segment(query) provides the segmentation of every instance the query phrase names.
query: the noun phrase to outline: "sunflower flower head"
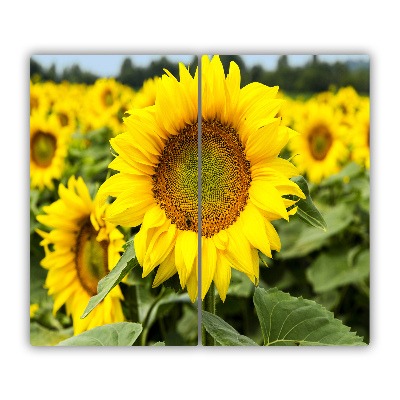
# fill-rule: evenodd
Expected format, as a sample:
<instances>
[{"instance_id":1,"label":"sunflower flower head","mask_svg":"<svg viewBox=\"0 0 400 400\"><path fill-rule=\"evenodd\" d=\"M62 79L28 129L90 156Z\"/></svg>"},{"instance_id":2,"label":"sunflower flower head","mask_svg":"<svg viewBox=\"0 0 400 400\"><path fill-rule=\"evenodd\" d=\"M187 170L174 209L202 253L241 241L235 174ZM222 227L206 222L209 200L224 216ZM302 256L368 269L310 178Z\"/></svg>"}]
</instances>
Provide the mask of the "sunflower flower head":
<instances>
[{"instance_id":1,"label":"sunflower flower head","mask_svg":"<svg viewBox=\"0 0 400 400\"><path fill-rule=\"evenodd\" d=\"M160 78L156 76L153 78L147 79L143 84L142 88L137 92L134 98L134 107L139 109L154 105L155 104L157 89L158 82Z\"/></svg>"},{"instance_id":2,"label":"sunflower flower head","mask_svg":"<svg viewBox=\"0 0 400 400\"><path fill-rule=\"evenodd\" d=\"M38 230L36 231L44 238L40 244L44 246L46 255L41 264L48 272L45 285L49 295L53 295L54 303L53 311L54 315L64 303L67 314L72 316L75 335L92 328L106 324L123 321L124 319L120 302L123 298L120 288L116 286L88 317L80 319L91 297L97 294L97 283L118 263L124 242L122 233L112 224L103 220L107 213L107 206L99 207L92 200L88 190L82 178L77 179L73 176L69 179L67 188L60 183L59 190L59 199L50 205L42 208L46 214L37 217L38 221L52 229L49 233ZM50 244L54 250L49 250Z\"/></svg>"},{"instance_id":3,"label":"sunflower flower head","mask_svg":"<svg viewBox=\"0 0 400 400\"><path fill-rule=\"evenodd\" d=\"M33 111L30 120L30 170L31 186L41 189L45 188L54 189L53 179L60 179L64 168L64 159L67 153L67 146L69 138L69 133L64 130L58 118L53 114L47 117L46 113L38 111Z\"/></svg>"},{"instance_id":4,"label":"sunflower flower head","mask_svg":"<svg viewBox=\"0 0 400 400\"><path fill-rule=\"evenodd\" d=\"M309 100L304 106L305 110L301 114L295 121L295 129L302 133L292 141L289 146L293 154L299 154L294 158L294 162L298 168L301 174L307 174L308 179L312 182L318 184L322 179L339 172L349 155L345 142L349 131L348 127L342 123L341 112L333 108L330 104L320 103L314 100Z\"/></svg>"},{"instance_id":5,"label":"sunflower flower head","mask_svg":"<svg viewBox=\"0 0 400 400\"><path fill-rule=\"evenodd\" d=\"M351 141L351 145L352 149L351 158L358 163L365 166L368 170L370 167L370 110L369 99L362 99L360 110L356 113L355 122L352 130Z\"/></svg>"},{"instance_id":6,"label":"sunflower flower head","mask_svg":"<svg viewBox=\"0 0 400 400\"><path fill-rule=\"evenodd\" d=\"M202 60L201 187L201 203L202 299L214 280L221 298L225 300L231 277L231 267L243 272L255 283L259 278L259 265L258 250L271 257L271 250L280 250L280 239L270 221L282 218L287 219L294 212L286 210L295 203L282 196L294 195L304 198L304 194L289 178L298 175L297 169L289 162L279 157L280 151L297 133L281 125L281 119L276 117L283 100L275 98L279 88L253 83L240 89L240 68L233 62L226 77L218 55L210 61L206 55ZM157 286L178 272L182 288L186 287L192 302L197 298L198 276L198 135L197 70L193 78L181 63L179 81L167 71L158 82L155 105L141 110L134 109L125 120L127 131L111 140L112 147L119 154L109 166L120 172L106 181L99 190L98 197L101 205L109 195L117 198L109 207L108 221L125 226L142 226L134 241L138 260L145 276L158 266L153 286Z\"/></svg>"}]
</instances>

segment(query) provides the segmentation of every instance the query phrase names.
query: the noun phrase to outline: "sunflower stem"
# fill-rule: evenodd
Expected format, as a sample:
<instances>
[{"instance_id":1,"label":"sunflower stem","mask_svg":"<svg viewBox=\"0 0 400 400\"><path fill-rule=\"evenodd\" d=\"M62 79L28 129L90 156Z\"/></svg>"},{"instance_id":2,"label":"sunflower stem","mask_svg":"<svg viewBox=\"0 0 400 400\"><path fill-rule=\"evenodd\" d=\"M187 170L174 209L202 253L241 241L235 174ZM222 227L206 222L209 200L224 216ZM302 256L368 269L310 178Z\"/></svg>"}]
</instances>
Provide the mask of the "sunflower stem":
<instances>
[{"instance_id":1,"label":"sunflower stem","mask_svg":"<svg viewBox=\"0 0 400 400\"><path fill-rule=\"evenodd\" d=\"M148 325L148 321L151 313L154 308L159 301L160 301L163 296L165 291L165 287L162 287L159 294L157 296L150 307L144 320L142 324L143 328L141 339L141 344L142 346L146 346L146 344L148 332L150 328ZM137 291L137 295L138 297L138 293Z\"/></svg>"},{"instance_id":2,"label":"sunflower stem","mask_svg":"<svg viewBox=\"0 0 400 400\"><path fill-rule=\"evenodd\" d=\"M216 314L215 303L215 286L214 282L212 282L208 291L203 301L202 302L202 310L209 312L209 313ZM215 341L213 337L208 333L204 327L203 325L202 328L202 345L205 346L215 346Z\"/></svg>"},{"instance_id":3,"label":"sunflower stem","mask_svg":"<svg viewBox=\"0 0 400 400\"><path fill-rule=\"evenodd\" d=\"M146 345L148 330L147 328L144 328L142 333L141 340L141 346L146 346Z\"/></svg>"}]
</instances>

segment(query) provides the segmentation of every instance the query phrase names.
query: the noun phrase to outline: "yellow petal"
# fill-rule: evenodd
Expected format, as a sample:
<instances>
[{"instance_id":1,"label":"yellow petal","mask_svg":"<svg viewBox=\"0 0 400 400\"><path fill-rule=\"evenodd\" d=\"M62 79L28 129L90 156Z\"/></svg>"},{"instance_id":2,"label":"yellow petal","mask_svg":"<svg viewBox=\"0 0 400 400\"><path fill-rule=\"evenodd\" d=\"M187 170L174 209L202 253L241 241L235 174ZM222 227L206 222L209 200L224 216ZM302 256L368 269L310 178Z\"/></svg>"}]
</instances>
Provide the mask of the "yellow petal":
<instances>
[{"instance_id":1,"label":"yellow petal","mask_svg":"<svg viewBox=\"0 0 400 400\"><path fill-rule=\"evenodd\" d=\"M198 295L198 285L197 272L196 274L197 268L193 268L191 273L188 279L187 280L187 288L189 296L192 302L193 303L194 303ZM196 258L196 266L197 264L197 256Z\"/></svg>"},{"instance_id":2,"label":"yellow petal","mask_svg":"<svg viewBox=\"0 0 400 400\"><path fill-rule=\"evenodd\" d=\"M174 248L160 265L158 269L152 286L153 288L158 286L162 283L169 279L171 277L176 273L177 273L177 269L175 265L175 253Z\"/></svg>"},{"instance_id":3,"label":"yellow petal","mask_svg":"<svg viewBox=\"0 0 400 400\"><path fill-rule=\"evenodd\" d=\"M250 197L251 202L260 209L264 210L281 218L288 220L287 212L282 199L278 192L276 188L267 182L260 180L253 180L250 187L249 191Z\"/></svg>"},{"instance_id":4,"label":"yellow petal","mask_svg":"<svg viewBox=\"0 0 400 400\"><path fill-rule=\"evenodd\" d=\"M272 257L269 239L267 233L265 225L263 216L259 213L256 207L250 202L249 202L241 213L240 218L240 222L244 233L247 238L253 247L260 250L269 257Z\"/></svg>"},{"instance_id":5,"label":"yellow petal","mask_svg":"<svg viewBox=\"0 0 400 400\"><path fill-rule=\"evenodd\" d=\"M202 242L202 253L201 276L201 296L202 300L203 300L210 287L212 281L215 273L217 260L217 251L215 246L211 238L205 238Z\"/></svg>"},{"instance_id":6,"label":"yellow petal","mask_svg":"<svg viewBox=\"0 0 400 400\"><path fill-rule=\"evenodd\" d=\"M215 273L213 278L221 299L224 303L231 279L231 268L230 264L226 258L220 253L222 252L217 252L217 265Z\"/></svg>"},{"instance_id":7,"label":"yellow petal","mask_svg":"<svg viewBox=\"0 0 400 400\"><path fill-rule=\"evenodd\" d=\"M229 261L233 268L245 273L254 283L254 275L252 266L252 262L251 247L247 239L242 231L240 226L236 223L228 228L227 232L229 236L229 241L227 250L224 254L228 261Z\"/></svg>"},{"instance_id":8,"label":"yellow petal","mask_svg":"<svg viewBox=\"0 0 400 400\"><path fill-rule=\"evenodd\" d=\"M184 288L187 280L191 272L193 267L195 268L194 263L195 257L197 256L198 244L198 237L196 232L190 231L180 231L177 238L175 249L175 259L176 267L178 271L182 288Z\"/></svg>"}]
</instances>

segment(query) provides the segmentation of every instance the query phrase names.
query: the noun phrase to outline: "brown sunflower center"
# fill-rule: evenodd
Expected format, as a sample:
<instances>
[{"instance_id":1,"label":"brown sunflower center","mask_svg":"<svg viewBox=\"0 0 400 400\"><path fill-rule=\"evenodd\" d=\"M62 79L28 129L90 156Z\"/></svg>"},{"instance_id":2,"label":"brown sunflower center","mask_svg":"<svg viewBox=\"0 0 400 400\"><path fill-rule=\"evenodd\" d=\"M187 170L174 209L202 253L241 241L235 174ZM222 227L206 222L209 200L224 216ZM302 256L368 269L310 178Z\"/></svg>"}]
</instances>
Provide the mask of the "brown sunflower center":
<instances>
[{"instance_id":1,"label":"brown sunflower center","mask_svg":"<svg viewBox=\"0 0 400 400\"><path fill-rule=\"evenodd\" d=\"M202 236L210 237L234 223L246 205L249 196L248 192L251 180L250 165L244 154L244 149L237 133L233 128L223 125L218 120L208 121L202 120L202 183L201 187L202 205ZM171 137L165 146L155 173L153 177L153 193L157 202L165 211L168 218L181 230L187 230L198 231L198 127L197 123L185 127L181 134Z\"/></svg>"},{"instance_id":2,"label":"brown sunflower center","mask_svg":"<svg viewBox=\"0 0 400 400\"><path fill-rule=\"evenodd\" d=\"M77 240L75 254L75 262L79 279L82 285L90 296L93 296L97 294L97 285L100 279L101 279L109 272L108 267L108 241L104 240L99 243L96 239L98 233L94 228L89 219L82 227L77 237Z\"/></svg>"},{"instance_id":3,"label":"brown sunflower center","mask_svg":"<svg viewBox=\"0 0 400 400\"><path fill-rule=\"evenodd\" d=\"M112 93L108 88L104 93L104 98L103 96L104 101L104 105L107 107L108 107L112 106L114 102Z\"/></svg>"},{"instance_id":4,"label":"brown sunflower center","mask_svg":"<svg viewBox=\"0 0 400 400\"><path fill-rule=\"evenodd\" d=\"M31 113L33 109L37 109L38 107L39 102L37 97L31 95L30 98L30 113Z\"/></svg>"},{"instance_id":5,"label":"brown sunflower center","mask_svg":"<svg viewBox=\"0 0 400 400\"><path fill-rule=\"evenodd\" d=\"M314 128L309 134L308 139L309 144L311 153L314 159L319 160L323 160L327 155L332 145L333 141L332 135L327 127L323 125Z\"/></svg>"},{"instance_id":6,"label":"brown sunflower center","mask_svg":"<svg viewBox=\"0 0 400 400\"><path fill-rule=\"evenodd\" d=\"M343 103L339 105L339 107L345 116L346 115L348 114L348 109L346 104Z\"/></svg>"},{"instance_id":7,"label":"brown sunflower center","mask_svg":"<svg viewBox=\"0 0 400 400\"><path fill-rule=\"evenodd\" d=\"M31 149L31 157L36 164L40 167L46 168L50 165L55 154L57 142L55 137L53 134L44 132L42 131L38 131L32 136L30 145Z\"/></svg>"},{"instance_id":8,"label":"brown sunflower center","mask_svg":"<svg viewBox=\"0 0 400 400\"><path fill-rule=\"evenodd\" d=\"M68 125L69 121L69 120L68 116L64 113L59 113L58 116L60 122L63 127Z\"/></svg>"},{"instance_id":9,"label":"brown sunflower center","mask_svg":"<svg viewBox=\"0 0 400 400\"><path fill-rule=\"evenodd\" d=\"M120 123L123 123L123 118L125 115L126 110L127 112L127 108L124 106L123 106L119 108L117 115L118 119Z\"/></svg>"}]
</instances>

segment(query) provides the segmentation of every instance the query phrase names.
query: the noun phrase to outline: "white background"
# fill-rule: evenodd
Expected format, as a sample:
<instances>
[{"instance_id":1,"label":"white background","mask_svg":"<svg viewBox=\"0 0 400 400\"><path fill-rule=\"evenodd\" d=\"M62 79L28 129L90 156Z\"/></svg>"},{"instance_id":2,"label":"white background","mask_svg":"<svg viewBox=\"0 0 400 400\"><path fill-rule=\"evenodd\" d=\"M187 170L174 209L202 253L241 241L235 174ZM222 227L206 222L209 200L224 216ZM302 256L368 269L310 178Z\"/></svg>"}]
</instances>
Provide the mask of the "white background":
<instances>
[{"instance_id":1,"label":"white background","mask_svg":"<svg viewBox=\"0 0 400 400\"><path fill-rule=\"evenodd\" d=\"M1 277L0 293L1 397L9 399L35 395L51 399L122 398L248 399L253 398L306 399L397 398L399 391L399 294L399 204L399 89L398 14L388 1L367 7L367 2L337 1L333 3L314 1L261 2L173 1L158 3L121 2L75 1L66 2L42 1L8 3L2 6L0 79L1 143ZM371 65L371 346L363 348L211 348L34 348L29 345L29 144L29 57L36 53L78 53L83 54L286 54L370 54Z\"/></svg>"}]
</instances>

